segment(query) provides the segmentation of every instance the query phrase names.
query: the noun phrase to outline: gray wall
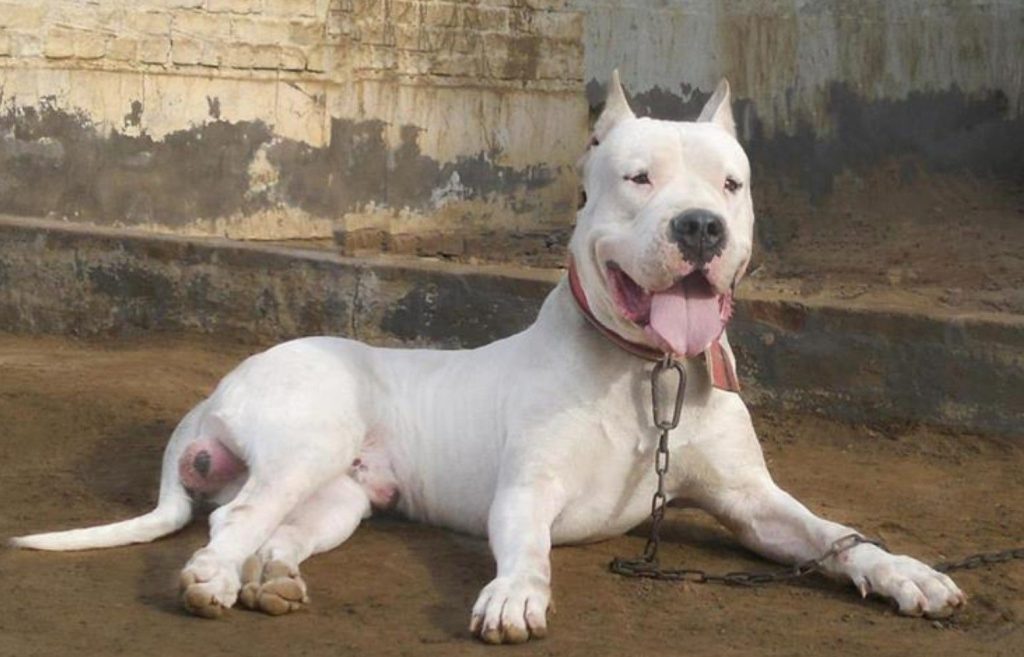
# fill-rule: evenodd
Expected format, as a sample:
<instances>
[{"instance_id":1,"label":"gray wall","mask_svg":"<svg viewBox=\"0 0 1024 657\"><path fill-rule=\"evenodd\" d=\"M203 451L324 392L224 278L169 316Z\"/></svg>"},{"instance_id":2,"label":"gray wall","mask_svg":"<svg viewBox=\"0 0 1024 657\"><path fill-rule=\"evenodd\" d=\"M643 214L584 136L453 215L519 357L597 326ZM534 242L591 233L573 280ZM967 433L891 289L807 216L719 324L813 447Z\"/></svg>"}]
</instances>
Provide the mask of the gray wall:
<instances>
[{"instance_id":1,"label":"gray wall","mask_svg":"<svg viewBox=\"0 0 1024 657\"><path fill-rule=\"evenodd\" d=\"M571 0L585 15L585 75L592 114L600 108L609 71L618 67L636 110L661 118L693 118L721 75L729 78L734 92L740 135L752 158L759 234L766 254L797 260L804 255L785 251L790 242L804 247L813 240L819 250L866 249L894 235L883 233L874 241L852 233L850 216L867 215L872 222L885 221L896 205L903 221L935 227L931 235L909 227L894 237L936 251L943 247L934 234L948 229L960 237L962 224L982 222L1004 233L1003 239L1024 244L1020 207L1024 198L1024 4L1018 0L778 0L718 2L711 0L643 1ZM810 269L829 266L828 252L807 263ZM898 249L884 251L886 268L901 256ZM977 252L988 253L1001 245L977 244Z\"/></svg>"}]
</instances>

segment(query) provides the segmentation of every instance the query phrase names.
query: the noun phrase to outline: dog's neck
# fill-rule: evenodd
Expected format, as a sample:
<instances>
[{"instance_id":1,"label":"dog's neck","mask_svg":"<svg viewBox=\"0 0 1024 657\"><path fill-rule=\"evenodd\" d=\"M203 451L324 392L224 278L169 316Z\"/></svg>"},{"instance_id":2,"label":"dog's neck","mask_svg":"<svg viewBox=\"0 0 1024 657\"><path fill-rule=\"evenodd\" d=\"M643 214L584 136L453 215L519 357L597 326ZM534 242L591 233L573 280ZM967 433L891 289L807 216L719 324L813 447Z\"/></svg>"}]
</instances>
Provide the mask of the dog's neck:
<instances>
[{"instance_id":1,"label":"dog's neck","mask_svg":"<svg viewBox=\"0 0 1024 657\"><path fill-rule=\"evenodd\" d=\"M579 278L574 261L571 257L568 262L568 285L577 308L590 325L607 340L620 349L632 355L642 359L655 362L663 360L667 354L651 346L630 341L606 326L593 314ZM740 388L734 366L719 338L714 341L701 356L705 359L712 385L717 388L731 392L738 392Z\"/></svg>"}]
</instances>

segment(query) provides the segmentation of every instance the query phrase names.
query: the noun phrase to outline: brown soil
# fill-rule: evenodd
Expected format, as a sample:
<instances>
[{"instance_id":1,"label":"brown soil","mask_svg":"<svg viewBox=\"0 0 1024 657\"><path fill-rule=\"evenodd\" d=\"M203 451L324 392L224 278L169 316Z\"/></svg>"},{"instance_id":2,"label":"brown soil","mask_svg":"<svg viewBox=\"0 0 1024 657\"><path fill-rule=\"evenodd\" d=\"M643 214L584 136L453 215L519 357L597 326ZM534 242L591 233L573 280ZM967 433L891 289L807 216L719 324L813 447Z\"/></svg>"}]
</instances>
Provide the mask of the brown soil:
<instances>
[{"instance_id":1,"label":"brown soil","mask_svg":"<svg viewBox=\"0 0 1024 657\"><path fill-rule=\"evenodd\" d=\"M467 635L468 608L493 571L486 542L394 519L372 519L343 547L311 560L304 568L313 599L309 610L278 619L236 609L216 623L184 615L175 597L176 570L204 540L204 521L155 544L89 552L54 554L0 549L0 655L300 655L441 655L494 654ZM612 555L637 553L644 540L642 530L610 542L554 551L556 613L551 619L551 637L518 650L519 654L566 655L1024 655L1024 561L960 573L955 577L972 598L967 608L953 620L938 622L898 617L884 601L860 599L850 587L813 577L799 583L750 589L625 580L605 571ZM246 352L240 345L161 337L115 345L58 339L0 336L0 535L79 526L137 514L153 504L161 449L175 422ZM1024 441L949 434L922 427L852 427L817 418L755 412L766 451L778 480L815 510L887 540L893 548L933 560L1024 542ZM668 518L666 561L716 569L763 568L769 565L739 547L728 534L697 512L671 510Z\"/></svg>"}]
</instances>

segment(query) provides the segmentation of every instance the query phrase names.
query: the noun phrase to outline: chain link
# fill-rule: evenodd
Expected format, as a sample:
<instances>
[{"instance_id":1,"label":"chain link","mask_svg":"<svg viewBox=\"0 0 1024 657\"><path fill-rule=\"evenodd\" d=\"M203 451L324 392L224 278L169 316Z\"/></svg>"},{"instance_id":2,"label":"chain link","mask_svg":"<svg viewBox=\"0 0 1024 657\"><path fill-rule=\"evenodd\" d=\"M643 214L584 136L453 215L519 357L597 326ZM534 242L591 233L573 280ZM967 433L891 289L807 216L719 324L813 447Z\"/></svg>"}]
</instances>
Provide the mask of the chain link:
<instances>
[{"instance_id":1,"label":"chain link","mask_svg":"<svg viewBox=\"0 0 1024 657\"><path fill-rule=\"evenodd\" d=\"M855 533L844 536L833 542L829 549L819 557L796 564L790 568L767 571L736 571L724 573L710 573L702 569L688 568L662 568L659 563L660 531L666 509L665 477L668 471L670 454L668 446L670 432L679 425L686 382L685 369L667 354L664 359L656 363L651 373L653 421L660 432L655 456L656 490L652 497L650 535L641 556L635 559L614 558L609 567L612 572L626 577L750 586L792 580L812 573L825 572L827 561L861 544L871 544L888 551L887 547L880 541ZM948 572L1007 562L1016 559L1024 560L1024 546L1000 551L977 553L958 560L936 564L933 568L940 572ZM673 371L677 377L671 417L663 417L662 383Z\"/></svg>"}]
</instances>

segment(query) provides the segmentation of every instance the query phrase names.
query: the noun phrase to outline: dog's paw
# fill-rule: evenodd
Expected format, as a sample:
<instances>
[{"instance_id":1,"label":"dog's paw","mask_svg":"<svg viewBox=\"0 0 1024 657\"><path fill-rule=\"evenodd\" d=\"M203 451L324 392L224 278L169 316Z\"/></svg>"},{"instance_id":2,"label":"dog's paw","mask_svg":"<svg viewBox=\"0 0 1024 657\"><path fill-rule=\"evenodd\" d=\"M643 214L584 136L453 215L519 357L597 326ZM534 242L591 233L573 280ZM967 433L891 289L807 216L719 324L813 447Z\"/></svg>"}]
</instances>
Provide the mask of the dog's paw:
<instances>
[{"instance_id":1,"label":"dog's paw","mask_svg":"<svg viewBox=\"0 0 1024 657\"><path fill-rule=\"evenodd\" d=\"M282 615L299 609L309 601L306 585L297 569L279 560L264 561L260 556L252 555L244 564L242 570L243 585L240 596L241 603L250 609L262 611L270 615Z\"/></svg>"},{"instance_id":2,"label":"dog's paw","mask_svg":"<svg viewBox=\"0 0 1024 657\"><path fill-rule=\"evenodd\" d=\"M190 613L206 618L217 618L227 609L233 606L237 598L240 582L234 567L207 549L202 549L195 553L181 573L179 582L183 605Z\"/></svg>"},{"instance_id":3,"label":"dog's paw","mask_svg":"<svg viewBox=\"0 0 1024 657\"><path fill-rule=\"evenodd\" d=\"M881 553L859 573L853 576L853 581L864 597L872 593L893 599L896 603L901 614L913 616L924 616L930 618L943 618L949 616L966 603L966 596L948 576L911 557Z\"/></svg>"},{"instance_id":4,"label":"dog's paw","mask_svg":"<svg viewBox=\"0 0 1024 657\"><path fill-rule=\"evenodd\" d=\"M469 631L485 642L490 644L509 643L522 643L532 638L542 638L547 634L546 616L550 601L550 588L547 582L535 577L500 577L495 579L482 590L473 608Z\"/></svg>"}]
</instances>

